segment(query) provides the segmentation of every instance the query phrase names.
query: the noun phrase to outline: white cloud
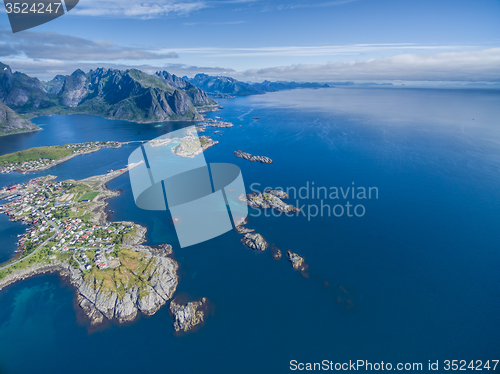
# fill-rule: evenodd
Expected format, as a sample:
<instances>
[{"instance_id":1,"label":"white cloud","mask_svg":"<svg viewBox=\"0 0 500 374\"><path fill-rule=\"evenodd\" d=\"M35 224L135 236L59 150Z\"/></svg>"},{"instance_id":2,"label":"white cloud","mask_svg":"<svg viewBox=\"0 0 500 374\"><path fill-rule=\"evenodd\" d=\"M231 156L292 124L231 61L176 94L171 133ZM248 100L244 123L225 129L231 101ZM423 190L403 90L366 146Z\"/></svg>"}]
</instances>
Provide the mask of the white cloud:
<instances>
[{"instance_id":1,"label":"white cloud","mask_svg":"<svg viewBox=\"0 0 500 374\"><path fill-rule=\"evenodd\" d=\"M82 16L107 17L138 18L155 18L170 15L186 15L190 13L207 7L206 2L201 1L158 0L146 2L138 2L134 0L80 0L78 7L71 13Z\"/></svg>"},{"instance_id":2,"label":"white cloud","mask_svg":"<svg viewBox=\"0 0 500 374\"><path fill-rule=\"evenodd\" d=\"M177 48L176 52L184 54L201 54L207 57L285 57L289 56L300 57L323 56L321 57L358 55L378 53L389 53L415 51L439 51L472 48L469 46L445 45L420 45L413 43L378 43L376 44L329 45L317 46L295 46L244 48L246 47L234 48L202 47L196 48ZM160 52L166 53L170 50L160 50Z\"/></svg>"},{"instance_id":3,"label":"white cloud","mask_svg":"<svg viewBox=\"0 0 500 374\"><path fill-rule=\"evenodd\" d=\"M102 40L94 41L82 38L51 32L39 32L25 31L22 33L14 34L10 31L0 30L0 55L3 59L7 56L40 60L48 59L52 60L57 56L57 60L88 61L136 60L150 60L170 58L176 58L179 56L174 52L164 53L160 53L139 48L116 45L112 41Z\"/></svg>"},{"instance_id":4,"label":"white cloud","mask_svg":"<svg viewBox=\"0 0 500 374\"><path fill-rule=\"evenodd\" d=\"M249 69L239 74L242 78L259 81L264 79L277 80L289 80L327 82L352 80L357 81L389 81L394 80L417 81L485 81L496 82L500 81L500 47L480 50L453 52L444 52L432 54L402 54L389 57L354 61L313 64L300 64L296 65L272 67L260 69Z\"/></svg>"},{"instance_id":5,"label":"white cloud","mask_svg":"<svg viewBox=\"0 0 500 374\"><path fill-rule=\"evenodd\" d=\"M317 3L312 2L295 4L291 3L275 4L267 4L262 10L263 12L274 11L299 9L304 8L315 8L330 7L342 5L354 2L359 0L338 0L334 1L319 2Z\"/></svg>"}]
</instances>

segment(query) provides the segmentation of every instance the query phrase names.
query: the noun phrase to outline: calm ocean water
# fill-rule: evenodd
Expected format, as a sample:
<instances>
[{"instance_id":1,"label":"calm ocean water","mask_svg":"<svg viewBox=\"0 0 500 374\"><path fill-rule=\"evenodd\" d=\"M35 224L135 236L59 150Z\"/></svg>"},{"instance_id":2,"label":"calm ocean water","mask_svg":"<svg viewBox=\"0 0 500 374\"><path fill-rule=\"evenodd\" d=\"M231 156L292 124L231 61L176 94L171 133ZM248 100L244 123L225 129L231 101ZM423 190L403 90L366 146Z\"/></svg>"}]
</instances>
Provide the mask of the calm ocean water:
<instances>
[{"instance_id":1,"label":"calm ocean water","mask_svg":"<svg viewBox=\"0 0 500 374\"><path fill-rule=\"evenodd\" d=\"M148 372L175 373L288 373L290 359L303 362L364 360L397 363L422 362L425 369L429 360L500 360L500 251L500 92L492 90L448 90L377 88L337 88L314 90L297 90L243 98L219 100L225 110L210 114L233 122L236 127L224 131L224 136L212 135L221 142L204 153L209 162L230 162L240 165L248 192L252 188L314 186L335 187L378 187L378 199L364 200L348 199L352 205L362 204L366 210L364 217L264 217L251 212L248 225L284 252L289 249L304 256L309 267L309 279L292 269L286 258L276 261L267 253L255 253L239 244L240 235L233 231L205 243L181 250L167 214L142 211L134 206L127 174L114 180L107 185L124 193L110 201L111 220L133 220L148 226L147 244L171 243L180 266L179 292L192 298L207 297L214 307L200 331L174 338L171 318L166 307L150 318L141 317L129 325L112 324L92 332L74 304L74 290L55 275L39 276L0 290L0 373L121 373ZM95 140L146 140L192 123L181 122L152 125L106 120L95 116L77 115L38 118L34 120L44 131L0 138L0 154L36 146ZM26 175L0 175L0 185L25 181L39 175L54 174L60 179L81 178L124 166L135 145L83 155L41 173ZM0 262L12 257L17 236L24 227L0 217ZM231 153L237 149L273 158L274 164L265 165L238 159ZM322 204L320 200L311 197L288 201L305 207ZM346 201L324 200L332 206Z\"/></svg>"}]
</instances>

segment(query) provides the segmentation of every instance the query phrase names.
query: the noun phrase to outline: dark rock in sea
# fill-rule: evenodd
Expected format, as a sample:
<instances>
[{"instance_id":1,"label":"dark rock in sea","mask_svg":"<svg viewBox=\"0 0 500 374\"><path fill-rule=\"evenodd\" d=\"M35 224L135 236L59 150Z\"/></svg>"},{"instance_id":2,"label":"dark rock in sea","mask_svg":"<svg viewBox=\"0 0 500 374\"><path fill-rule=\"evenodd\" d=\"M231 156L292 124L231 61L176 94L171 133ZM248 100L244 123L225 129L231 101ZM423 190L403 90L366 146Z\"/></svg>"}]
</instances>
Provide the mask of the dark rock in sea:
<instances>
[{"instance_id":1,"label":"dark rock in sea","mask_svg":"<svg viewBox=\"0 0 500 374\"><path fill-rule=\"evenodd\" d=\"M288 194L285 192L281 190L265 190L265 192L275 196L281 199L288 199Z\"/></svg>"},{"instance_id":2,"label":"dark rock in sea","mask_svg":"<svg viewBox=\"0 0 500 374\"><path fill-rule=\"evenodd\" d=\"M253 232L256 230L243 227L248 223L248 219L246 218L242 219L241 219L237 222L236 223L235 228L236 226L236 231L240 234L244 234L252 232Z\"/></svg>"},{"instance_id":3,"label":"dark rock in sea","mask_svg":"<svg viewBox=\"0 0 500 374\"><path fill-rule=\"evenodd\" d=\"M179 304L174 300L171 302L169 311L172 315L174 319L174 328L176 332L187 332L191 330L196 326L204 321L205 311L208 300L205 298L200 299L202 300L189 302L185 305Z\"/></svg>"},{"instance_id":4,"label":"dark rock in sea","mask_svg":"<svg viewBox=\"0 0 500 374\"><path fill-rule=\"evenodd\" d=\"M263 156L254 156L246 152L240 150L232 152L237 156L237 157L248 160L253 162L257 162L270 164L273 163L273 160L267 157Z\"/></svg>"},{"instance_id":5,"label":"dark rock in sea","mask_svg":"<svg viewBox=\"0 0 500 374\"><path fill-rule=\"evenodd\" d=\"M259 193L253 193L247 194L247 204L255 208L262 208L266 209L269 208L273 208L281 212L288 213L297 212L301 209L299 209L282 201L280 198L269 192ZM283 192L281 191L275 191L278 192Z\"/></svg>"},{"instance_id":6,"label":"dark rock in sea","mask_svg":"<svg viewBox=\"0 0 500 374\"><path fill-rule=\"evenodd\" d=\"M246 233L241 240L242 243L250 248L254 250L260 251L264 251L267 249L268 245L267 241L264 238L261 234L255 233Z\"/></svg>"},{"instance_id":7,"label":"dark rock in sea","mask_svg":"<svg viewBox=\"0 0 500 374\"><path fill-rule=\"evenodd\" d=\"M256 231L254 229L250 229L240 225L241 226L236 226L236 231L240 234L244 234Z\"/></svg>"},{"instance_id":8,"label":"dark rock in sea","mask_svg":"<svg viewBox=\"0 0 500 374\"><path fill-rule=\"evenodd\" d=\"M293 252L289 250L287 252L287 256L294 269L299 270L305 270L305 265L304 258Z\"/></svg>"},{"instance_id":9,"label":"dark rock in sea","mask_svg":"<svg viewBox=\"0 0 500 374\"><path fill-rule=\"evenodd\" d=\"M282 254L281 250L276 247L273 244L271 248L273 258L277 260L281 259L282 255Z\"/></svg>"}]
</instances>

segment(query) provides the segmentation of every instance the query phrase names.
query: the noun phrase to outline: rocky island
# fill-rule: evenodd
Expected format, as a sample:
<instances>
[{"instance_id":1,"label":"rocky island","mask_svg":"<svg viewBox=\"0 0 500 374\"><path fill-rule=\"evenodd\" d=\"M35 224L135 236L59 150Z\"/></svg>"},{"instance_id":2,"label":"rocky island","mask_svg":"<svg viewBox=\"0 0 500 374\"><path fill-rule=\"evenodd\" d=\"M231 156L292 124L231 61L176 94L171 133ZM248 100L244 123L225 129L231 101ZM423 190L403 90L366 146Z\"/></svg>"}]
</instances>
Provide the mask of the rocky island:
<instances>
[{"instance_id":1,"label":"rocky island","mask_svg":"<svg viewBox=\"0 0 500 374\"><path fill-rule=\"evenodd\" d=\"M256 192L247 194L246 199L248 205L255 208L263 208L265 209L272 208L278 211L286 213L291 213L300 211L300 209L293 206L285 203L280 199L287 199L288 195L284 191L276 190L268 190L260 194Z\"/></svg>"},{"instance_id":2,"label":"rocky island","mask_svg":"<svg viewBox=\"0 0 500 374\"><path fill-rule=\"evenodd\" d=\"M240 150L232 152L236 155L236 157L240 158L254 162L258 162L262 163L271 164L273 163L273 160L267 157L263 156L254 156L246 152Z\"/></svg>"},{"instance_id":3,"label":"rocky island","mask_svg":"<svg viewBox=\"0 0 500 374\"><path fill-rule=\"evenodd\" d=\"M248 247L254 250L260 251L264 251L267 249L268 245L267 241L264 238L261 234L255 233L246 233L241 240L242 243Z\"/></svg>"},{"instance_id":4,"label":"rocky island","mask_svg":"<svg viewBox=\"0 0 500 374\"><path fill-rule=\"evenodd\" d=\"M200 136L199 139L192 137L188 137L182 138L180 144L172 148L172 153L178 156L182 157L193 158L199 154L200 154L209 148L219 143L218 141L215 141L208 136Z\"/></svg>"},{"instance_id":5,"label":"rocky island","mask_svg":"<svg viewBox=\"0 0 500 374\"><path fill-rule=\"evenodd\" d=\"M304 266L305 264L304 262L304 258L293 252L289 250L287 252L287 256L294 269L299 270L305 270Z\"/></svg>"},{"instance_id":6,"label":"rocky island","mask_svg":"<svg viewBox=\"0 0 500 374\"><path fill-rule=\"evenodd\" d=\"M176 300L171 301L169 310L174 319L174 328L176 332L187 332L191 330L204 321L205 314L205 310L208 302L206 298L202 298L201 300L189 302L184 305L176 302Z\"/></svg>"},{"instance_id":7,"label":"rocky island","mask_svg":"<svg viewBox=\"0 0 500 374\"><path fill-rule=\"evenodd\" d=\"M221 121L218 119L204 118L204 121L199 123L198 125L200 126L207 127L228 128L230 128L234 126L231 122L227 122Z\"/></svg>"}]
</instances>

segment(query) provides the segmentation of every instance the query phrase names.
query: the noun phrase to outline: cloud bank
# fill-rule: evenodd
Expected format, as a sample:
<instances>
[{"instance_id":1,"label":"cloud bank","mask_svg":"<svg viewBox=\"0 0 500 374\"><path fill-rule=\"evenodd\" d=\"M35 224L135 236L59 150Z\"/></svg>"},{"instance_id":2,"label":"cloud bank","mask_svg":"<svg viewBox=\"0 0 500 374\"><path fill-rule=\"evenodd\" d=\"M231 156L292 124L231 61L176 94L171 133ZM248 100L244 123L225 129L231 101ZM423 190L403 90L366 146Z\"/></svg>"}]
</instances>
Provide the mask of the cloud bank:
<instances>
[{"instance_id":1,"label":"cloud bank","mask_svg":"<svg viewBox=\"0 0 500 374\"><path fill-rule=\"evenodd\" d=\"M5 56L20 57L38 60L39 59L54 59L66 61L99 61L122 60L134 60L176 58L179 56L174 52L158 53L139 48L127 47L116 45L109 41L92 41L87 39L65 35L53 32L35 32L27 31L15 34L6 30L0 30L0 56Z\"/></svg>"},{"instance_id":2,"label":"cloud bank","mask_svg":"<svg viewBox=\"0 0 500 374\"><path fill-rule=\"evenodd\" d=\"M203 1L187 1L165 0L160 0L144 2L138 2L134 0L80 0L78 6L73 12L73 14L82 16L103 17L140 18L146 19L150 18L154 18L171 15L186 15L190 13L208 7L207 3Z\"/></svg>"},{"instance_id":3,"label":"cloud bank","mask_svg":"<svg viewBox=\"0 0 500 374\"><path fill-rule=\"evenodd\" d=\"M260 69L250 69L238 74L243 79L259 81L264 79L275 80L288 80L326 82L341 81L391 81L395 80L412 81L471 81L500 82L500 48L492 48L474 51L446 52L431 54L403 54L382 58L342 62L333 62L317 64L306 64L272 67Z\"/></svg>"}]
</instances>

